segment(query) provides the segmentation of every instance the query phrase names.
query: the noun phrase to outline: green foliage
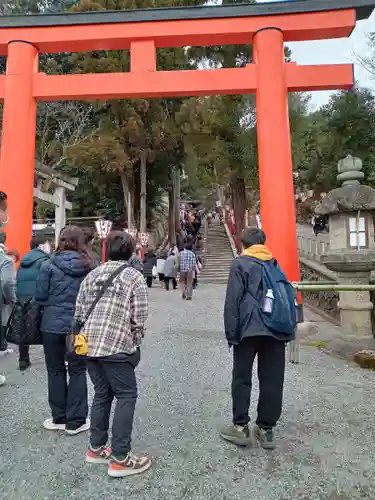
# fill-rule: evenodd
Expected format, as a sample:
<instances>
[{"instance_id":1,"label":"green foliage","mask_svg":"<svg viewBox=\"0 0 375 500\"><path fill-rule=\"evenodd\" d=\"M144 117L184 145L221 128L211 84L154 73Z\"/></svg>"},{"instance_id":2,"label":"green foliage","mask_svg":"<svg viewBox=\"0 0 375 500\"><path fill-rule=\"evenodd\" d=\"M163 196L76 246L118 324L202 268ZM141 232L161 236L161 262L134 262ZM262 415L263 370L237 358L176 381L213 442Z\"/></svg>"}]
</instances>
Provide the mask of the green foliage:
<instances>
[{"instance_id":1,"label":"green foliage","mask_svg":"<svg viewBox=\"0 0 375 500\"><path fill-rule=\"evenodd\" d=\"M306 116L294 137L295 161L295 169L300 172L302 183L309 187L324 191L331 189L337 186L336 178L338 161L349 154L359 157L363 161L365 176L370 184L375 185L375 98L368 89L354 88L354 90L338 92L331 97L329 103L313 114Z\"/></svg>"},{"instance_id":2,"label":"green foliage","mask_svg":"<svg viewBox=\"0 0 375 500\"><path fill-rule=\"evenodd\" d=\"M114 192L112 187L116 182L122 194L116 201L117 211L123 212L126 208L127 192L131 193L135 219L138 215L139 165L142 157L147 160L147 198L150 207L156 206L162 188L168 188L170 180L169 173L172 167L183 164L185 157L184 145L181 127L177 124L176 117L183 103L184 99L139 99L134 101L116 100L97 103L55 103L51 113L51 105L42 105L39 110L38 156L46 163L68 172L75 172L81 180L74 197L76 214L88 212L97 213L110 207L111 214L115 210L109 200L103 201ZM75 73L104 73L129 71L129 51L103 51L89 53L61 54L43 59L42 70L50 74ZM138 8L195 5L205 3L198 0L147 0L131 1L83 0L72 7L73 11L113 10L129 8ZM194 66L184 48L157 50L157 67L164 70L189 69ZM86 190L90 188L94 195L87 196ZM89 177L90 183L85 182Z\"/></svg>"}]
</instances>

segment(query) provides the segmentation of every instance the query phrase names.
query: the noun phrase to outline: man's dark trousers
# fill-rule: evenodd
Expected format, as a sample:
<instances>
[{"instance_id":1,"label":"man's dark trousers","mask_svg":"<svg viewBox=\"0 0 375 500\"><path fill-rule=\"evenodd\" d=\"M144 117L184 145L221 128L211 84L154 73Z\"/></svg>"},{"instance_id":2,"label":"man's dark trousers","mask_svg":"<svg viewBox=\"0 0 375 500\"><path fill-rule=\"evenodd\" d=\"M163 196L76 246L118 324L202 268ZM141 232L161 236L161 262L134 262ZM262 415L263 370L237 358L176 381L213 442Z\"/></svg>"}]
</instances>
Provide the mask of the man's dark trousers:
<instances>
[{"instance_id":1,"label":"man's dark trousers","mask_svg":"<svg viewBox=\"0 0 375 500\"><path fill-rule=\"evenodd\" d=\"M108 438L109 422L112 403L114 398L117 398L112 427L112 453L119 460L125 459L131 448L131 438L134 414L137 397L137 386L135 374L135 369L140 360L140 349L131 355L123 354L118 354L102 358L88 358L88 372L94 387L94 397L91 412L90 443L93 448L98 448L107 444Z\"/></svg>"},{"instance_id":2,"label":"man's dark trousers","mask_svg":"<svg viewBox=\"0 0 375 500\"><path fill-rule=\"evenodd\" d=\"M254 360L257 354L258 360L259 398L258 403L256 424L261 428L268 429L275 426L281 415L285 366L285 342L267 336L246 338L238 345L234 347L234 359L232 381L233 424L244 426L250 422L249 414L250 400L252 384L252 372Z\"/></svg>"},{"instance_id":3,"label":"man's dark trousers","mask_svg":"<svg viewBox=\"0 0 375 500\"><path fill-rule=\"evenodd\" d=\"M30 349L29 345L25 345L21 344L23 345L19 345L19 362L26 361L24 362L29 362L30 360L29 353L29 349Z\"/></svg>"}]
</instances>

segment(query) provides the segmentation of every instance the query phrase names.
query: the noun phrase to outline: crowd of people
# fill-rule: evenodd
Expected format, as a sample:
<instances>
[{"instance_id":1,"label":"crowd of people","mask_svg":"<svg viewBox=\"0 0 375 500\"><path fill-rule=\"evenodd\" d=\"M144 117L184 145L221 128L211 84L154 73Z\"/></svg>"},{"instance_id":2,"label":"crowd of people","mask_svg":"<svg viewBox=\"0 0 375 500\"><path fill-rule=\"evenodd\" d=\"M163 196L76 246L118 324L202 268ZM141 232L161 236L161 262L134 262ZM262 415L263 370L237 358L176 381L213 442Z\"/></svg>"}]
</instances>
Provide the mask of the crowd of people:
<instances>
[{"instance_id":1,"label":"crowd of people","mask_svg":"<svg viewBox=\"0 0 375 500\"><path fill-rule=\"evenodd\" d=\"M12 304L32 300L41 307L40 328L47 375L50 416L43 421L44 430L74 435L90 431L86 460L90 464L106 464L110 477L125 477L141 473L151 468L151 459L146 455L134 455L130 446L137 395L136 368L140 361L140 349L148 316L148 287L152 286L156 271L164 288L177 288L177 275L179 271L183 299L191 300L194 276L198 261L194 251L199 232L197 218L188 222L195 232L186 234L183 243L172 247L167 256L156 256L151 250L147 252L143 263L136 258L134 240L126 231L112 230L107 239L107 261L101 264L91 245L94 234L74 226L67 226L61 232L55 250L49 235L40 233L32 239L30 251L22 258L17 272L11 256L6 253L6 241L0 245L1 307L3 328L7 324ZM228 344L233 350L233 377L232 382L233 422L221 431L221 438L241 446L251 446L255 437L266 450L275 448L273 430L281 414L285 364L285 344L294 338L296 326L294 298L291 293L291 286L265 244L265 235L259 228L246 228L242 234L243 254L234 260L229 277L224 314L225 331ZM258 416L254 432L249 429L249 410L253 361L258 356L259 395ZM29 345L19 345L19 368L24 371L30 366ZM94 396L89 417L87 372L94 388ZM109 444L110 415L114 399L116 403Z\"/></svg>"},{"instance_id":2,"label":"crowd of people","mask_svg":"<svg viewBox=\"0 0 375 500\"><path fill-rule=\"evenodd\" d=\"M143 271L146 281L148 287L151 288L157 279L161 286L168 292L171 288L175 291L178 287L177 277L179 279L183 299L192 300L193 291L198 285L198 278L202 268L202 262L200 257L197 253L197 249L201 237L200 233L202 222L200 212L191 212L181 211L181 225L180 229L176 234L176 244L172 246L169 250L156 253L153 249L149 248L145 254L143 265Z\"/></svg>"}]
</instances>

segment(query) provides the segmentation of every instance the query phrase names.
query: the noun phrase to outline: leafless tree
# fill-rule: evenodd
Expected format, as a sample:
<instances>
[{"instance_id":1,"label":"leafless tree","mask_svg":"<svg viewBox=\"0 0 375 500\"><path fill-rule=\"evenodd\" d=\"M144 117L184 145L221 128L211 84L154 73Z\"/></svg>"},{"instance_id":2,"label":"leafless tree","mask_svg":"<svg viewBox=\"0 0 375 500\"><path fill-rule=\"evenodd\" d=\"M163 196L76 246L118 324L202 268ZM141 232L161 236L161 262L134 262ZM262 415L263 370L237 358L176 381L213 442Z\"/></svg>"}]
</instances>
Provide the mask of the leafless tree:
<instances>
[{"instance_id":1,"label":"leafless tree","mask_svg":"<svg viewBox=\"0 0 375 500\"><path fill-rule=\"evenodd\" d=\"M357 59L362 66L370 75L371 79L375 79L375 32L369 34L368 39L369 55L361 56L363 55L356 55Z\"/></svg>"},{"instance_id":2,"label":"leafless tree","mask_svg":"<svg viewBox=\"0 0 375 500\"><path fill-rule=\"evenodd\" d=\"M37 134L37 150L36 155L40 161L54 168L58 167L66 158L65 153L68 148L78 144L97 132L97 128L92 126L93 124L94 110L92 104L70 101L41 103L38 107Z\"/></svg>"}]
</instances>

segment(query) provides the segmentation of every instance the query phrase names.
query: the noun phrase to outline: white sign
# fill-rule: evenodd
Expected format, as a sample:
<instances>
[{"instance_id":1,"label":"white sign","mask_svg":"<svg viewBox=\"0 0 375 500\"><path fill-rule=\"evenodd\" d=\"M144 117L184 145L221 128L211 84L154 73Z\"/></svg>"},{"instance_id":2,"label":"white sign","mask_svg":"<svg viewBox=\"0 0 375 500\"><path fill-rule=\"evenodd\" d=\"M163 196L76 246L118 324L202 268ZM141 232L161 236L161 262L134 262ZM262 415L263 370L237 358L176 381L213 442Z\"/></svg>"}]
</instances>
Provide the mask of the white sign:
<instances>
[{"instance_id":1,"label":"white sign","mask_svg":"<svg viewBox=\"0 0 375 500\"><path fill-rule=\"evenodd\" d=\"M260 215L256 215L257 228L258 227L260 229L262 229L261 217Z\"/></svg>"},{"instance_id":2,"label":"white sign","mask_svg":"<svg viewBox=\"0 0 375 500\"><path fill-rule=\"evenodd\" d=\"M221 201L216 201L216 207L220 208L222 206Z\"/></svg>"}]
</instances>

